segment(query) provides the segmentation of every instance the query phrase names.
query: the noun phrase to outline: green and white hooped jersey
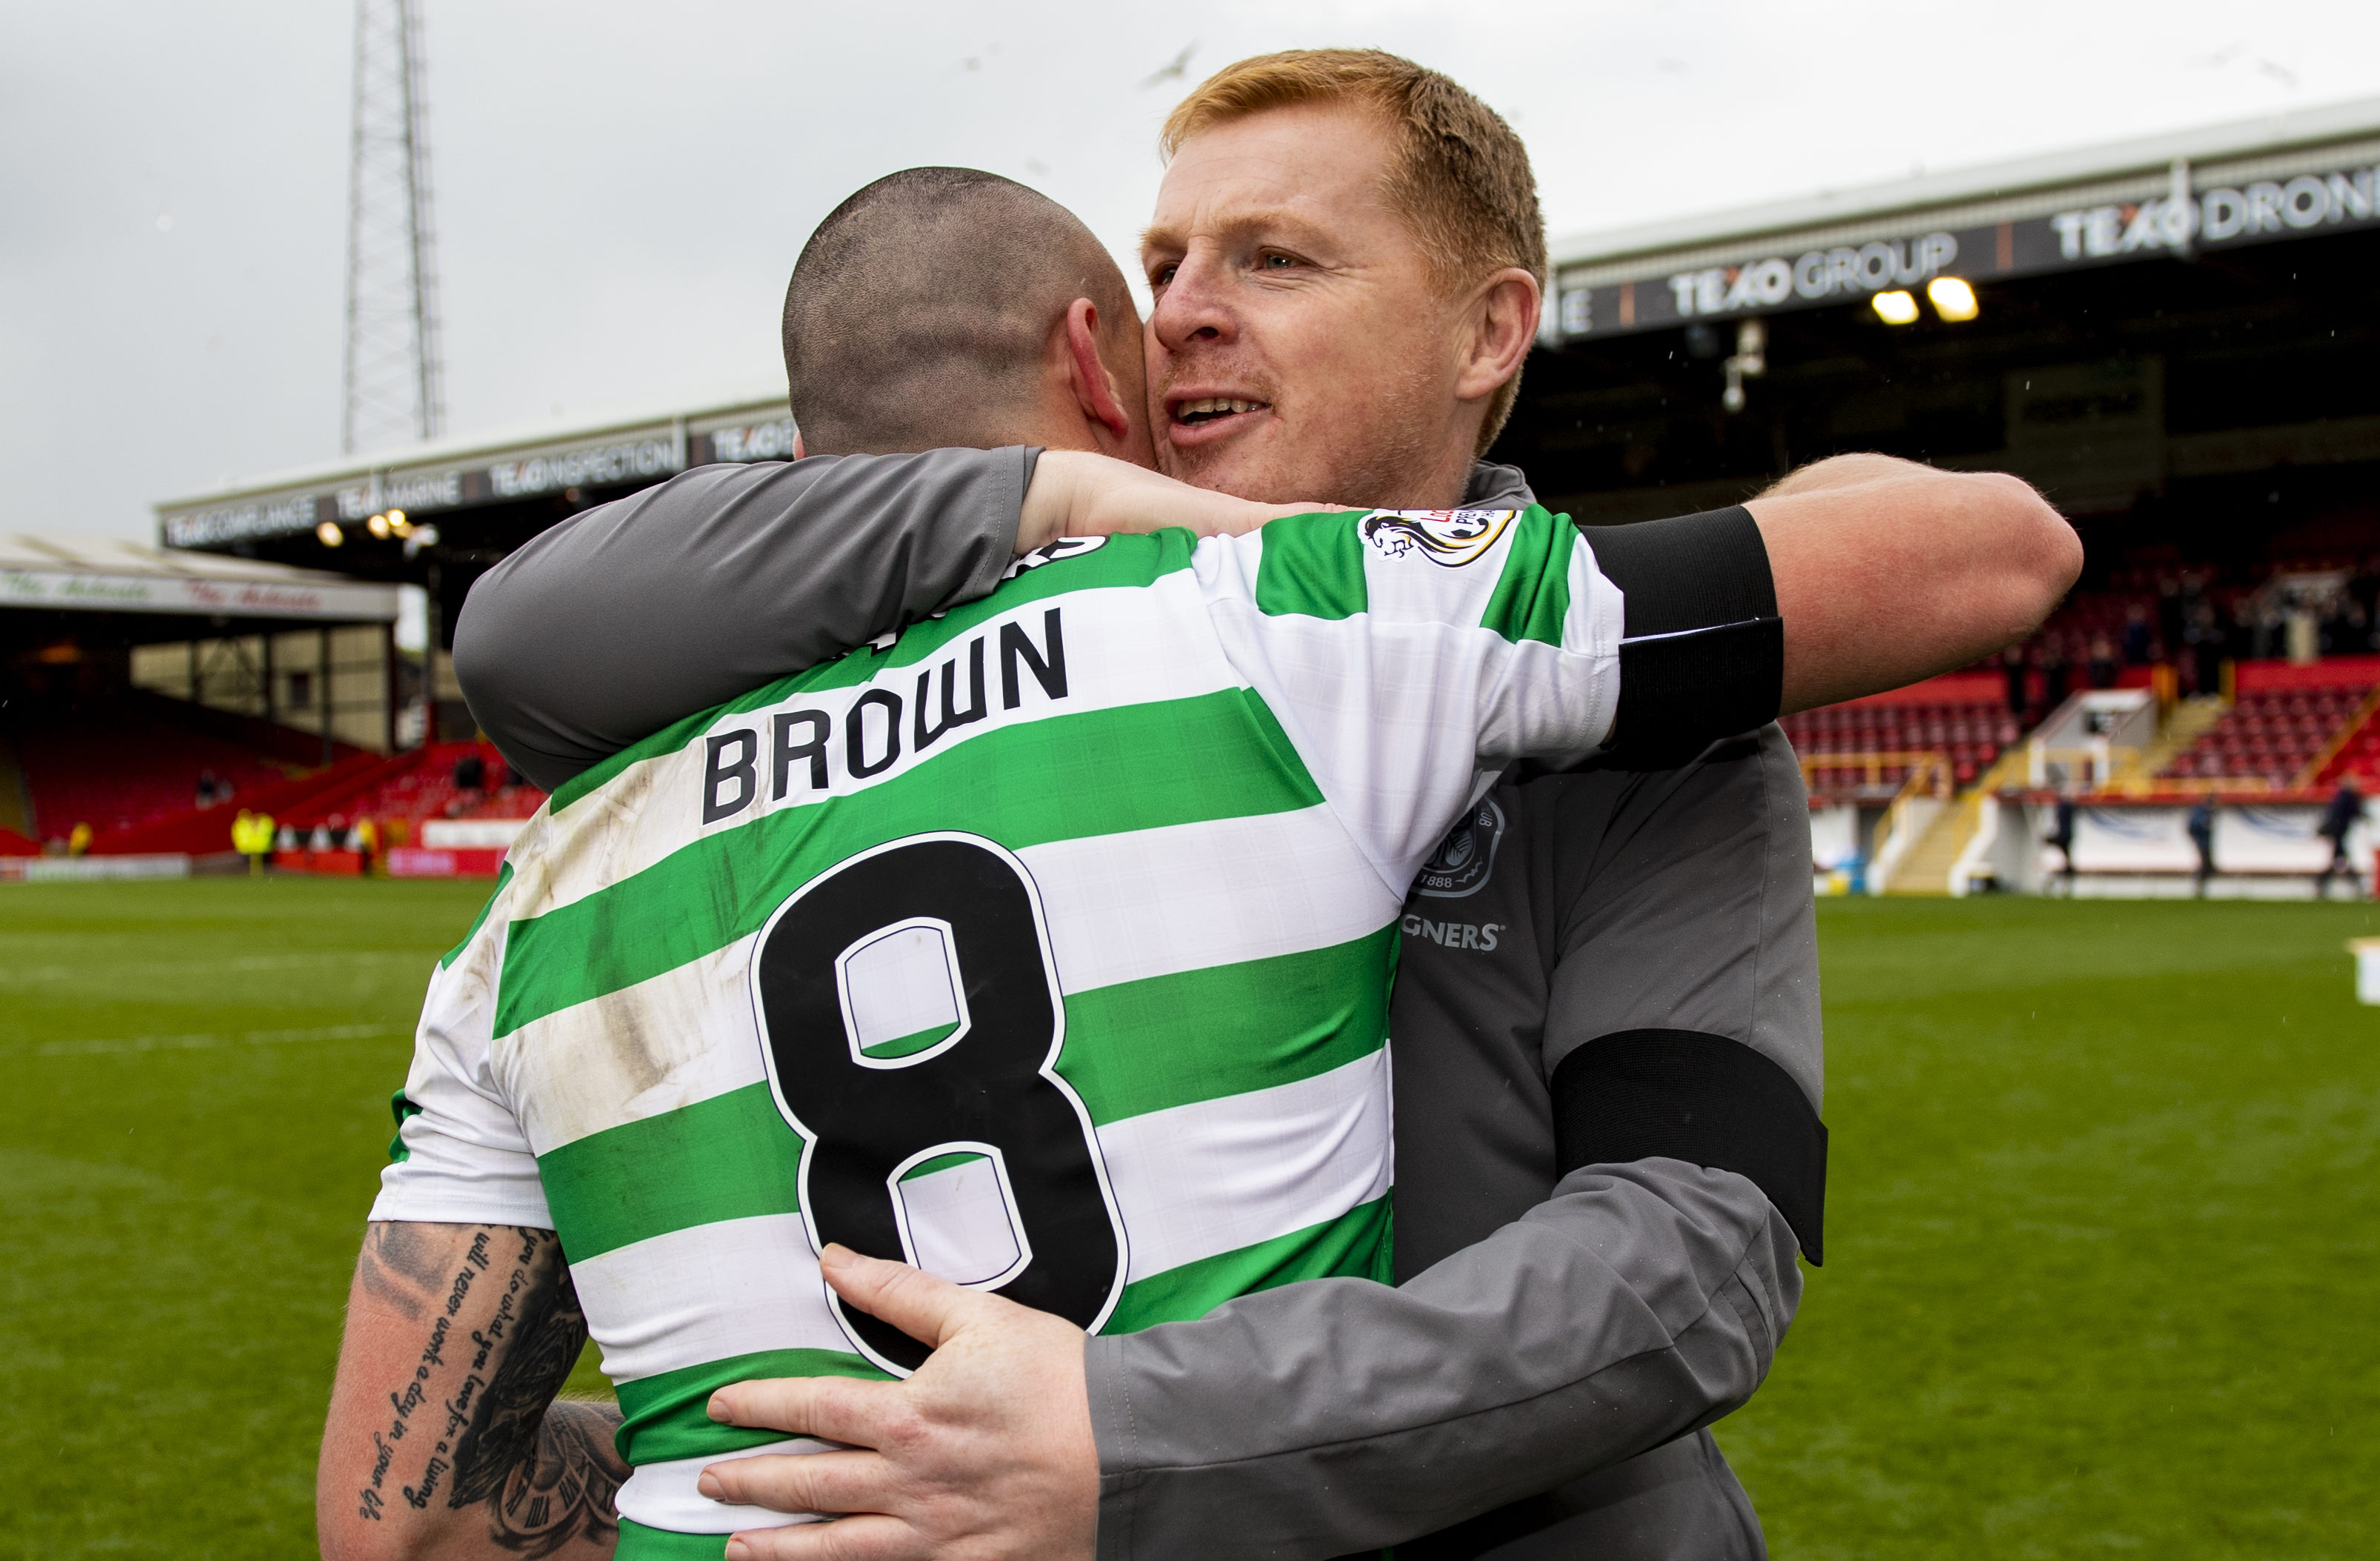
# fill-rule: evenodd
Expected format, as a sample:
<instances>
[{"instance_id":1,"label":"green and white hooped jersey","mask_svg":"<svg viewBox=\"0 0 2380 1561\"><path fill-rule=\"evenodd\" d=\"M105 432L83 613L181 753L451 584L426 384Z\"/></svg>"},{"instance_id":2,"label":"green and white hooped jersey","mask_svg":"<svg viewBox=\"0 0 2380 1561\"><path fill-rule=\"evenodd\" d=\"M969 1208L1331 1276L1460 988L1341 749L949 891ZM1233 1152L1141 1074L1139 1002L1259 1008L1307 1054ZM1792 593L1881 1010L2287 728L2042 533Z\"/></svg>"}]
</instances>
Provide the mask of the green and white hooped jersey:
<instances>
[{"instance_id":1,"label":"green and white hooped jersey","mask_svg":"<svg viewBox=\"0 0 2380 1561\"><path fill-rule=\"evenodd\" d=\"M1385 1022L1401 907L1413 875L1495 770L1518 755L1582 755L1606 739L1616 706L1622 602L1568 519L1536 509L1297 516L1240 539L1160 534L1065 541L1027 558L988 597L664 730L563 787L520 835L483 919L434 974L404 1097L410 1108L373 1219L528 1225L556 1229L624 1412L623 1557L718 1555L725 1531L788 1519L699 1496L698 1471L722 1455L820 1445L713 1425L703 1409L714 1387L750 1376L906 1372L923 1348L832 1299L814 1253L833 1239L1114 1332L1201 1315L1228 1299L1305 1276L1388 1277L1390 1143Z\"/></svg>"}]
</instances>

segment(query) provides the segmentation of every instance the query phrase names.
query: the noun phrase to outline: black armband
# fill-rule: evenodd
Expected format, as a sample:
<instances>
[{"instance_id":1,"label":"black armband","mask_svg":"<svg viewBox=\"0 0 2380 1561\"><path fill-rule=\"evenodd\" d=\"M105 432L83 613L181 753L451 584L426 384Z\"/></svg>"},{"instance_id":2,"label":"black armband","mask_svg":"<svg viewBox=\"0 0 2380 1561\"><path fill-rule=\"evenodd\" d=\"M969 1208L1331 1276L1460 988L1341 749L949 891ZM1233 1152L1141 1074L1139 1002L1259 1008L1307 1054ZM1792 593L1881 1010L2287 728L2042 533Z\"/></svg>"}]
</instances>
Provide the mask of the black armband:
<instances>
[{"instance_id":1,"label":"black armband","mask_svg":"<svg viewBox=\"0 0 2380 1561\"><path fill-rule=\"evenodd\" d=\"M1615 755L1655 766L1685 762L1713 740L1760 727L1777 717L1781 701L1782 630L1768 558L1756 524L1747 509L1739 506L1626 526L1582 526L1600 571L1624 593L1625 619L1621 652L1621 689L1612 746Z\"/></svg>"},{"instance_id":2,"label":"black armband","mask_svg":"<svg viewBox=\"0 0 2380 1561\"><path fill-rule=\"evenodd\" d=\"M1583 1166L1666 1157L1742 1175L1757 1185L1794 1231L1799 1247L1814 1265L1821 1262L1828 1134L1815 1108L1785 1068L1749 1046L1722 1037L1687 1031L1639 1030L1601 1036L1569 1054L1555 1069L1552 1084L1559 1177Z\"/></svg>"}]
</instances>

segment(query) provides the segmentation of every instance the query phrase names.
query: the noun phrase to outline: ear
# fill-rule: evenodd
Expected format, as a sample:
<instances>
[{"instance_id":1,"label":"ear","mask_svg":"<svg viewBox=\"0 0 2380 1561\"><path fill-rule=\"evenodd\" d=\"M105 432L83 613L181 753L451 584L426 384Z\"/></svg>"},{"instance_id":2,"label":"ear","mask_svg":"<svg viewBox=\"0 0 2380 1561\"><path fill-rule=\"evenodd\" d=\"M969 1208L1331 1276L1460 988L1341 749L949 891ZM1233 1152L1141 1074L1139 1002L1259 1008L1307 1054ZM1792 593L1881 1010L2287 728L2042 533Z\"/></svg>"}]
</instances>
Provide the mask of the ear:
<instances>
[{"instance_id":1,"label":"ear","mask_svg":"<svg viewBox=\"0 0 2380 1561\"><path fill-rule=\"evenodd\" d=\"M798 461L807 457L807 452L803 435L797 427L792 449L793 459Z\"/></svg>"},{"instance_id":2,"label":"ear","mask_svg":"<svg viewBox=\"0 0 2380 1561\"><path fill-rule=\"evenodd\" d=\"M1536 277L1524 269L1513 267L1499 271L1477 288L1467 312L1468 334L1457 376L1456 396L1464 401L1486 398L1517 372L1535 337L1541 304L1541 292Z\"/></svg>"},{"instance_id":3,"label":"ear","mask_svg":"<svg viewBox=\"0 0 2380 1561\"><path fill-rule=\"evenodd\" d=\"M1129 441L1132 424L1123 408L1114 379L1102 360L1099 350L1099 318L1097 307L1088 299L1077 298L1068 307L1065 323L1073 390L1085 420L1105 428L1116 442Z\"/></svg>"}]
</instances>

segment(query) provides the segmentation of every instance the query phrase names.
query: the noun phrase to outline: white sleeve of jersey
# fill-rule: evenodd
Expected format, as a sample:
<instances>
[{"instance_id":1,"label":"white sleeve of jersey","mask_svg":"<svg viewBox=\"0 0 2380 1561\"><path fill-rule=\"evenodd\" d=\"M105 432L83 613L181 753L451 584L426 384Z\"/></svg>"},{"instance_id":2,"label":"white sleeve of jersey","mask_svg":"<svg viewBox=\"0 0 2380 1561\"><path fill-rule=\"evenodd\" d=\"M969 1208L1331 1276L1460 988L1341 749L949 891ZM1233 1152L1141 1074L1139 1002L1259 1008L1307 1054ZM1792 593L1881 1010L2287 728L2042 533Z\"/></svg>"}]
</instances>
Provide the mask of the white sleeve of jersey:
<instances>
[{"instance_id":1,"label":"white sleeve of jersey","mask_svg":"<svg viewBox=\"0 0 2380 1561\"><path fill-rule=\"evenodd\" d=\"M1227 655L1277 717L1324 797L1398 894L1492 774L1515 758L1583 759L1609 738L1618 702L1623 595L1599 570L1585 538L1568 521L1536 507L1524 511L1384 512L1291 518L1243 537L1205 538L1193 562Z\"/></svg>"},{"instance_id":2,"label":"white sleeve of jersey","mask_svg":"<svg viewBox=\"0 0 2380 1561\"><path fill-rule=\"evenodd\" d=\"M500 968L504 928L500 918L492 922L453 963L433 972L403 1095L414 1110L398 1127L400 1155L384 1169L370 1220L553 1227L534 1153L493 1073L491 1046L496 985L488 973Z\"/></svg>"}]
</instances>

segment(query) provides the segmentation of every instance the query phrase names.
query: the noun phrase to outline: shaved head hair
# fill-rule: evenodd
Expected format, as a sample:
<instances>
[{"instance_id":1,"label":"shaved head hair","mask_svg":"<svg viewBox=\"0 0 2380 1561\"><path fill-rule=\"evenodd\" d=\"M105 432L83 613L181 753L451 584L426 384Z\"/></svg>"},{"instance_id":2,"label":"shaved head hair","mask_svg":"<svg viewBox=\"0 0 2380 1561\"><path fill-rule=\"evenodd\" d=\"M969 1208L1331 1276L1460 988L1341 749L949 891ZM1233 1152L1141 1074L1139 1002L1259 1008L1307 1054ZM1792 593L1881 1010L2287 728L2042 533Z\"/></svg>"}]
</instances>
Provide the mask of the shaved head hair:
<instances>
[{"instance_id":1,"label":"shaved head hair","mask_svg":"<svg viewBox=\"0 0 2380 1561\"><path fill-rule=\"evenodd\" d=\"M948 446L1038 443L1044 357L1052 332L1075 297L1097 305L1104 337L1138 329L1131 295L1116 262L1074 213L1038 192L992 174L965 168L919 167L887 176L853 194L822 222L806 245L792 276L783 311L783 347L792 409L808 454L894 453Z\"/></svg>"}]
</instances>

